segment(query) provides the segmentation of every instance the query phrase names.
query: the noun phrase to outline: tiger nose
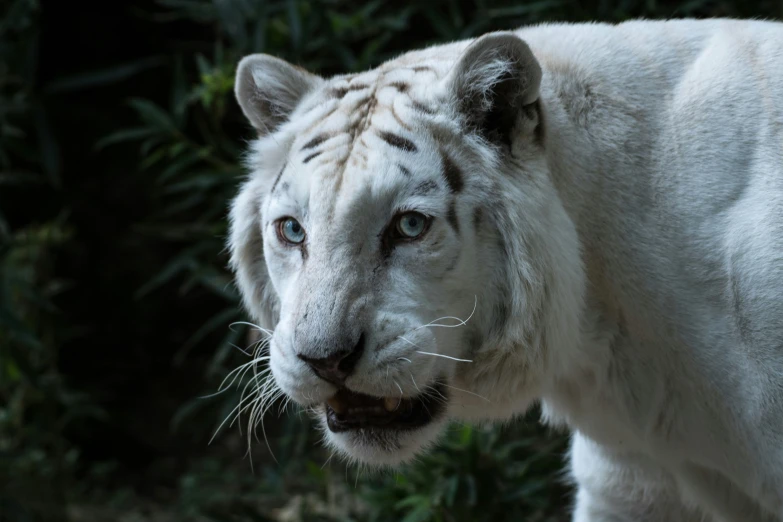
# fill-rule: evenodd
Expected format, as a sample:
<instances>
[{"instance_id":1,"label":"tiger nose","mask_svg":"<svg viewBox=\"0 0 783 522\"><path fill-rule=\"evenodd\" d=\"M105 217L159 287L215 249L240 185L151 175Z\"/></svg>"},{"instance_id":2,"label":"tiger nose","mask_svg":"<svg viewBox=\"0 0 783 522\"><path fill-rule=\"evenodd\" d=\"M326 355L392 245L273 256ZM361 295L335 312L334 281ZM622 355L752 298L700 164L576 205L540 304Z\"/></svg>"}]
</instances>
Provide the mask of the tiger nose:
<instances>
[{"instance_id":1,"label":"tiger nose","mask_svg":"<svg viewBox=\"0 0 783 522\"><path fill-rule=\"evenodd\" d=\"M325 357L313 357L298 353L298 357L303 361L321 378L333 384L340 386L344 385L345 381L353 372L364 351L365 335L362 333L356 345L349 349L344 349L331 354Z\"/></svg>"}]
</instances>

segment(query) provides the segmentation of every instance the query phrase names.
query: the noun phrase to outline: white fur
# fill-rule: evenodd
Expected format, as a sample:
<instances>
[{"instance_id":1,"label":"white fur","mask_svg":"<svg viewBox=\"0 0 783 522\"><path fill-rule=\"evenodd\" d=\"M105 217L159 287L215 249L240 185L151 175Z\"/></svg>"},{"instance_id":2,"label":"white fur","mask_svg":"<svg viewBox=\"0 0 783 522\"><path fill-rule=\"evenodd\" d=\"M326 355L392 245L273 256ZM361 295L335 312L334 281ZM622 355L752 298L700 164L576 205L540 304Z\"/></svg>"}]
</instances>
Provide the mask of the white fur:
<instances>
[{"instance_id":1,"label":"white fur","mask_svg":"<svg viewBox=\"0 0 783 522\"><path fill-rule=\"evenodd\" d=\"M448 419L504 420L524 413L532 402L542 400L546 420L574 430L571 469L578 487L575 521L783 521L783 25L769 22L721 20L623 23L619 25L544 25L516 31L530 50L496 34L474 44L499 53L484 66L467 61L469 40L412 52L360 75L323 80L264 58L238 79L240 103L262 133L250 156L251 176L232 208L232 261L247 308L264 327L274 328L270 362L278 385L298 403L318 409L336 388L315 376L295 355L303 350L354 343L360 329L368 336L368 349L347 386L375 396L415 396L439 377L449 383L447 415L422 430L379 438L325 432L327 441L353 459L383 465L409 460L433 442ZM463 97L476 94L475 111L490 111L499 73L521 71L523 105L540 100L540 112L520 111L509 151L475 134ZM435 216L431 230L423 240L396 248L385 264L378 264L378 235L400 207ZM455 196L458 231L449 226L450 195L412 195L412 187L430 179L440 183L444 153L460 167L466 187ZM277 241L272 221L287 214L300 220L308 235L307 258ZM267 115L249 101L254 90L275 101L266 87L290 84L302 91L294 109L289 95ZM319 156L304 164L302 145L323 132L332 134ZM475 302L475 317L458 328L417 328L443 316L468 317ZM417 144L415 155L383 142L377 131L391 131ZM284 164L285 191L269 192ZM330 91L365 84L336 99ZM418 353L430 352L473 361L463 362ZM536 142L534 128L543 124L543 143ZM417 112L411 101L428 106L432 113ZM472 218L477 207L484 211L478 227ZM403 93L389 85L396 81L410 86ZM286 119L279 106L292 107Z\"/></svg>"}]
</instances>

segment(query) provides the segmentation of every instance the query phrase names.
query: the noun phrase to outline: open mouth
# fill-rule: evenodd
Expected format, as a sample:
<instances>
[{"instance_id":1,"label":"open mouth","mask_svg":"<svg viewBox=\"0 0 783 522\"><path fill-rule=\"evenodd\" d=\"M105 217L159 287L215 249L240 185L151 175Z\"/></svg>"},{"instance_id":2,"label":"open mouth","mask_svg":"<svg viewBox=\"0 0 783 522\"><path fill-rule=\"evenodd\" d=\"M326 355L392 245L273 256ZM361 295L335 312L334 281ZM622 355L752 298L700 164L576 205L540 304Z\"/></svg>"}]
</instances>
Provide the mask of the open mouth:
<instances>
[{"instance_id":1,"label":"open mouth","mask_svg":"<svg viewBox=\"0 0 783 522\"><path fill-rule=\"evenodd\" d=\"M445 387L440 383L436 383L419 396L412 398L388 397L380 398L354 392L343 388L326 402L326 417L329 430L335 433L361 429L386 430L410 430L426 425L442 412L446 402Z\"/></svg>"}]
</instances>

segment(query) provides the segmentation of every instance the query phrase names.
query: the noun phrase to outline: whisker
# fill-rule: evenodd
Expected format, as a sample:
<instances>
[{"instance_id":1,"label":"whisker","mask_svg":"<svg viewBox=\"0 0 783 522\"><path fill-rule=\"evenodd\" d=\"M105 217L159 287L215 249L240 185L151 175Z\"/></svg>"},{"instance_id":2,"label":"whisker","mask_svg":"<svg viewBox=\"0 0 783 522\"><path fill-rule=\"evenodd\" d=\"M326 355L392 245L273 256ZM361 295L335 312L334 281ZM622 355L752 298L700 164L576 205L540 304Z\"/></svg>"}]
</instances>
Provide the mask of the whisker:
<instances>
[{"instance_id":1,"label":"whisker","mask_svg":"<svg viewBox=\"0 0 783 522\"><path fill-rule=\"evenodd\" d=\"M473 362L472 360L462 359L457 358L441 354L434 353L430 352L426 352L420 350L415 353L426 355L428 355L445 358L459 362ZM401 336L397 337L407 342L413 346L417 348L421 348L420 346L406 338Z\"/></svg>"},{"instance_id":2,"label":"whisker","mask_svg":"<svg viewBox=\"0 0 783 522\"><path fill-rule=\"evenodd\" d=\"M241 401L235 408L231 410L231 411L221 423L215 431L215 432L211 438L208 443L208 445L211 445L217 435L220 431L223 426L231 417L235 411L239 410L241 406Z\"/></svg>"},{"instance_id":3,"label":"whisker","mask_svg":"<svg viewBox=\"0 0 783 522\"><path fill-rule=\"evenodd\" d=\"M491 401L485 397L482 396L474 392L469 391L445 384L446 383L441 383L443 386L452 389L466 393L475 396L484 400L489 403L491 403Z\"/></svg>"},{"instance_id":4,"label":"whisker","mask_svg":"<svg viewBox=\"0 0 783 522\"><path fill-rule=\"evenodd\" d=\"M401 400L402 400L404 393L402 389L398 383L397 384L396 380L393 380L394 384L396 385L400 392L400 394Z\"/></svg>"},{"instance_id":5,"label":"whisker","mask_svg":"<svg viewBox=\"0 0 783 522\"><path fill-rule=\"evenodd\" d=\"M251 468L253 470L252 447L252 437L260 442L257 429L260 424L267 448L274 461L278 463L265 430L264 421L266 415L274 405L278 405L278 417L287 409L291 399L287 397L285 401L277 402L285 394L277 386L268 363L271 358L269 354L273 332L247 321L235 321L228 326L232 331L236 325L243 325L265 334L244 349L232 344L232 346L253 359L230 371L221 382L216 393L208 395L202 398L213 397L231 388L237 383L244 384L238 403L221 422L209 442L211 444L227 422L230 428L249 411L247 426L247 451L245 455L249 457ZM245 378L251 369L253 377ZM239 423L239 430L242 434L242 423ZM267 363L265 368L260 369L262 363Z\"/></svg>"},{"instance_id":6,"label":"whisker","mask_svg":"<svg viewBox=\"0 0 783 522\"><path fill-rule=\"evenodd\" d=\"M253 348L253 356L258 356L264 353L268 353L272 338L271 337L267 337L258 340L252 344Z\"/></svg>"},{"instance_id":7,"label":"whisker","mask_svg":"<svg viewBox=\"0 0 783 522\"><path fill-rule=\"evenodd\" d=\"M432 417L432 414L428 407L427 408L426 400L421 400L420 403L424 408L427 412L430 417Z\"/></svg>"},{"instance_id":8,"label":"whisker","mask_svg":"<svg viewBox=\"0 0 783 522\"><path fill-rule=\"evenodd\" d=\"M249 322L243 321L237 321L230 324L229 325L230 330L234 325L243 325L248 326L264 333L271 336L274 332L263 328L258 325Z\"/></svg>"},{"instance_id":9,"label":"whisker","mask_svg":"<svg viewBox=\"0 0 783 522\"><path fill-rule=\"evenodd\" d=\"M332 452L328 458L321 467L322 471L325 468L334 456L336 453L337 452Z\"/></svg>"},{"instance_id":10,"label":"whisker","mask_svg":"<svg viewBox=\"0 0 783 522\"><path fill-rule=\"evenodd\" d=\"M252 453L249 447L248 449L245 453L245 457L247 457L249 461L251 470L251 472L254 476L255 473L253 461Z\"/></svg>"},{"instance_id":11,"label":"whisker","mask_svg":"<svg viewBox=\"0 0 783 522\"><path fill-rule=\"evenodd\" d=\"M426 400L431 400L437 403L446 404L448 399L434 386L429 386L428 389L432 394L425 397Z\"/></svg>"},{"instance_id":12,"label":"whisker","mask_svg":"<svg viewBox=\"0 0 783 522\"><path fill-rule=\"evenodd\" d=\"M269 359L269 355L264 357L259 357L239 366L230 372L226 376L218 387L218 391L212 394L199 397L197 398L202 399L211 398L224 392L231 388L238 378L241 380L243 374L246 373L249 368L259 362L264 361ZM235 373L236 373L229 384L225 386L225 382Z\"/></svg>"},{"instance_id":13,"label":"whisker","mask_svg":"<svg viewBox=\"0 0 783 522\"><path fill-rule=\"evenodd\" d=\"M255 436L256 440L258 440L256 428L260 424L264 440L272 458L276 464L279 464L273 451L265 430L264 417L265 409L261 411L260 415L258 415L258 408L254 408L253 413L251 413L251 417L248 423L248 433L247 438L248 448L250 448L251 442L251 430ZM281 396L283 392L278 389L276 394L268 396L271 400L266 401L271 405ZM257 415L258 420L253 423L254 419Z\"/></svg>"},{"instance_id":14,"label":"whisker","mask_svg":"<svg viewBox=\"0 0 783 522\"><path fill-rule=\"evenodd\" d=\"M279 419L286 410L291 400L291 398L290 397L286 397L282 404L278 409L278 417Z\"/></svg>"},{"instance_id":15,"label":"whisker","mask_svg":"<svg viewBox=\"0 0 783 522\"><path fill-rule=\"evenodd\" d=\"M262 390L257 386L249 395L245 396L249 387L257 380L257 376L254 376L254 378L250 379L245 385L240 395L240 400L236 408L230 412L226 419L227 420L232 417L232 414L238 409L237 413L233 415L233 419L229 426L230 428L236 422L247 409L249 407L259 398L255 396ZM249 401L248 404L244 405L246 401ZM240 434L241 432L241 424L240 426Z\"/></svg>"},{"instance_id":16,"label":"whisker","mask_svg":"<svg viewBox=\"0 0 783 522\"><path fill-rule=\"evenodd\" d=\"M398 357L397 360L403 360L407 361L407 362L412 364L412 361L411 360L404 357Z\"/></svg>"},{"instance_id":17,"label":"whisker","mask_svg":"<svg viewBox=\"0 0 783 522\"><path fill-rule=\"evenodd\" d=\"M477 305L477 296L474 295L474 306L472 311L468 318L463 320L457 317L451 316L442 317L434 320L426 325L423 325L415 329L414 331L424 328L431 327L438 327L453 328L466 325L468 321L472 318L475 313ZM456 324L452 325L440 324L436 324L437 321L445 320L446 319L453 319L459 322Z\"/></svg>"},{"instance_id":18,"label":"whisker","mask_svg":"<svg viewBox=\"0 0 783 522\"><path fill-rule=\"evenodd\" d=\"M246 397L243 395L246 393L247 387L254 383L252 380L247 383L240 399L240 406L246 401L249 401L234 417L229 427L232 427L240 418L243 413L249 408L255 408L255 406L258 401L263 399L263 393L258 387ZM238 425L241 433L241 424ZM262 394L259 396L259 391Z\"/></svg>"},{"instance_id":19,"label":"whisker","mask_svg":"<svg viewBox=\"0 0 783 522\"><path fill-rule=\"evenodd\" d=\"M444 405L444 406L448 405L448 402L444 399L440 397L434 396L432 396L428 399L430 400L434 403ZM424 404L423 400L422 402L422 406Z\"/></svg>"},{"instance_id":20,"label":"whisker","mask_svg":"<svg viewBox=\"0 0 783 522\"><path fill-rule=\"evenodd\" d=\"M459 362L467 362L471 363L474 361L470 360L457 358L442 354L432 353L430 352L419 351L415 352L424 355L428 355L437 357L441 357L447 359Z\"/></svg>"},{"instance_id":21,"label":"whisker","mask_svg":"<svg viewBox=\"0 0 783 522\"><path fill-rule=\"evenodd\" d=\"M263 376L266 371L251 378L244 388L241 395L240 404L249 401L235 417L231 424L232 426L247 409L251 407L251 415L259 401L263 401L267 392L271 379L269 375ZM247 388L253 384L257 385L246 398ZM237 425L241 434L241 423ZM259 383L259 377L263 377L263 381Z\"/></svg>"},{"instance_id":22,"label":"whisker","mask_svg":"<svg viewBox=\"0 0 783 522\"><path fill-rule=\"evenodd\" d=\"M230 343L231 346L239 350L249 356L256 356L263 352L268 347L271 340L271 336L266 336L268 337L261 338L256 341L254 341L249 345L247 349L243 349L237 346L232 343ZM247 351L245 351L251 347L253 347L252 355Z\"/></svg>"},{"instance_id":23,"label":"whisker","mask_svg":"<svg viewBox=\"0 0 783 522\"><path fill-rule=\"evenodd\" d=\"M266 379L256 398L252 403L252 408L248 422L248 432L253 431L257 441L260 442L254 428L258 426L256 419L260 411L262 415L266 404L274 402L279 395L279 390L275 390L274 383L270 382L270 379ZM247 436L251 436L249 432Z\"/></svg>"},{"instance_id":24,"label":"whisker","mask_svg":"<svg viewBox=\"0 0 783 522\"><path fill-rule=\"evenodd\" d=\"M238 346L233 343L228 343L230 346L236 349L242 353L247 356L252 357L252 353L247 351L244 349Z\"/></svg>"},{"instance_id":25,"label":"whisker","mask_svg":"<svg viewBox=\"0 0 783 522\"><path fill-rule=\"evenodd\" d=\"M417 345L417 344L402 336L398 336L398 338L407 342L413 346L421 349L421 347Z\"/></svg>"},{"instance_id":26,"label":"whisker","mask_svg":"<svg viewBox=\"0 0 783 522\"><path fill-rule=\"evenodd\" d=\"M253 378L252 376L244 386L240 395L240 401L244 400L245 396L249 387L254 384L258 385L261 378L268 379L270 375L267 375L270 371L269 367L263 371L259 373L254 370ZM240 375L240 381L244 379L248 371L247 367ZM257 386L255 390L250 394L250 398L251 397L256 394L260 391L260 386Z\"/></svg>"},{"instance_id":27,"label":"whisker","mask_svg":"<svg viewBox=\"0 0 783 522\"><path fill-rule=\"evenodd\" d=\"M413 376L412 372L409 372L410 375L413 383L415 387L420 394L422 393L417 384Z\"/></svg>"}]
</instances>

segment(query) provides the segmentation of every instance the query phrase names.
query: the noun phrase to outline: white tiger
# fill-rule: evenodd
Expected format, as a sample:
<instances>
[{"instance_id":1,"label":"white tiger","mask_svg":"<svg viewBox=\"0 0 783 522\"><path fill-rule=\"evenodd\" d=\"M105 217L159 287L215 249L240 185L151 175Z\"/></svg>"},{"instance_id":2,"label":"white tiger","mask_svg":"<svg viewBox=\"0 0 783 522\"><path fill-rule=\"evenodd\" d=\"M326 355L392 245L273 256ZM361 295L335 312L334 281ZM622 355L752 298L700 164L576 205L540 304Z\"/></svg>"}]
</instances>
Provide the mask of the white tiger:
<instances>
[{"instance_id":1,"label":"white tiger","mask_svg":"<svg viewBox=\"0 0 783 522\"><path fill-rule=\"evenodd\" d=\"M783 24L758 21L685 21L542 25L407 53L368 72L325 79L265 54L248 56L239 63L236 85L238 102L258 133L249 153L250 176L232 205L229 247L243 302L260 325L272 329L270 363L276 383L294 401L317 412L329 443L351 459L388 466L409 460L435 441L448 420L506 420L523 413L540 400L546 421L572 429L571 471L577 485L575 521L783 521Z\"/></svg>"}]
</instances>

